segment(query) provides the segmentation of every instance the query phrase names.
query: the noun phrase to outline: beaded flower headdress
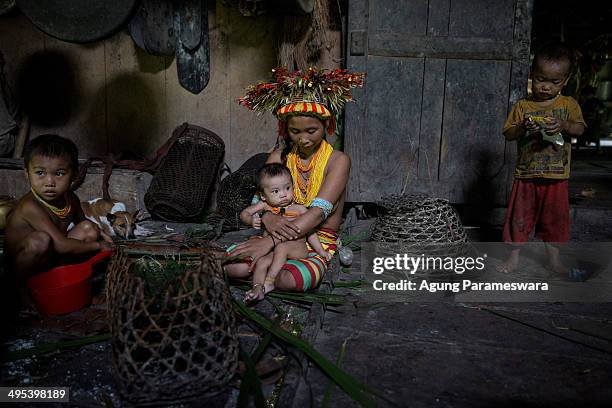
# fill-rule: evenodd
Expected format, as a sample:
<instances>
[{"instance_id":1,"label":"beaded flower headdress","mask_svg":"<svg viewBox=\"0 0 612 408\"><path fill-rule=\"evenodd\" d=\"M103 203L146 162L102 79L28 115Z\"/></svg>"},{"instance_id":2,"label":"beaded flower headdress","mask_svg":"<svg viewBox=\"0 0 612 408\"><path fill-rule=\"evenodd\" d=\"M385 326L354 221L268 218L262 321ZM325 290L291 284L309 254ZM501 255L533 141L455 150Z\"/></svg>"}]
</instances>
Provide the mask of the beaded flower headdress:
<instances>
[{"instance_id":1,"label":"beaded flower headdress","mask_svg":"<svg viewBox=\"0 0 612 408\"><path fill-rule=\"evenodd\" d=\"M335 117L341 110L346 103L352 100L351 88L363 86L364 73L351 73L342 69L333 70L310 68L304 72L300 71L289 72L286 68L279 67L272 70L273 78L271 82L262 82L248 87L246 95L238 100L240 104L260 113L271 112L279 119L279 133L285 137L284 123L291 115L305 115L318 117L322 120L329 120L328 133L333 133L335 126Z\"/></svg>"}]
</instances>

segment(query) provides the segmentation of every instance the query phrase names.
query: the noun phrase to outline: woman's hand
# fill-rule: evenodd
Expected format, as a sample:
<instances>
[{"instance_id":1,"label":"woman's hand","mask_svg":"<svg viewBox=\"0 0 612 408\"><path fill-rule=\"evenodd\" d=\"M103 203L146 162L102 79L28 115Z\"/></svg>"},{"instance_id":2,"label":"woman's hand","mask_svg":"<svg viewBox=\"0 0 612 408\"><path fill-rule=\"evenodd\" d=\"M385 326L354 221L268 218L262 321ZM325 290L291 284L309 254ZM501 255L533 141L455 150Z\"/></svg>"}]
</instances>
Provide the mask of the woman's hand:
<instances>
[{"instance_id":1,"label":"woman's hand","mask_svg":"<svg viewBox=\"0 0 612 408\"><path fill-rule=\"evenodd\" d=\"M268 237L255 236L246 241L239 244L227 255L230 256L238 256L238 255L251 257L252 261L249 270L253 269L257 261L262 257L268 254L273 249L274 245L271 237L267 236Z\"/></svg>"},{"instance_id":2,"label":"woman's hand","mask_svg":"<svg viewBox=\"0 0 612 408\"><path fill-rule=\"evenodd\" d=\"M284 217L267 212L261 218L262 222L265 227L266 231L276 239L283 241L292 240L296 239L301 232L301 229L292 221Z\"/></svg>"}]
</instances>

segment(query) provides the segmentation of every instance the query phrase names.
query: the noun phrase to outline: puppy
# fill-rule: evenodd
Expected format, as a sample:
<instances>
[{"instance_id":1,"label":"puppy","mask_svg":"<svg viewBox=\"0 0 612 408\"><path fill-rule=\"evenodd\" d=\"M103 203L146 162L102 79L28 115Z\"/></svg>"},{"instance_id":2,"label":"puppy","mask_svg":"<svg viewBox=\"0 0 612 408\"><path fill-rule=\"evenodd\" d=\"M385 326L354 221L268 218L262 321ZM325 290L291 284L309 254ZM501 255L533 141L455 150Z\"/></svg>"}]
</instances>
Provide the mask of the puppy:
<instances>
[{"instance_id":1,"label":"puppy","mask_svg":"<svg viewBox=\"0 0 612 408\"><path fill-rule=\"evenodd\" d=\"M100 227L101 231L112 237L116 236L125 239L135 238L135 232L137 228L138 216L140 210L137 210L133 213L128 212L124 203L97 198L86 202L81 202L81 206L83 210L85 217L89 220L95 223Z\"/></svg>"}]
</instances>

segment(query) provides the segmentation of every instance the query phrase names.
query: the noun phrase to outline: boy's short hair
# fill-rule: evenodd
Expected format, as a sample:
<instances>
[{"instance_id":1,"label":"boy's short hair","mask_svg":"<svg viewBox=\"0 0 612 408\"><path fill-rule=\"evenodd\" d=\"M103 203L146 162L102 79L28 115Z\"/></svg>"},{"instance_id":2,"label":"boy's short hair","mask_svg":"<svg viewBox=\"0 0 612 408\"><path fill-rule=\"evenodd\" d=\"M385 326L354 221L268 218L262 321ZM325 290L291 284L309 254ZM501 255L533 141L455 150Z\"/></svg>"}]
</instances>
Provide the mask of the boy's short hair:
<instances>
[{"instance_id":1,"label":"boy's short hair","mask_svg":"<svg viewBox=\"0 0 612 408\"><path fill-rule=\"evenodd\" d=\"M281 175L288 175L292 181L291 173L288 167L282 164L278 163L270 163L261 167L257 174L257 186L260 192L263 190L261 181L266 178L273 177Z\"/></svg>"},{"instance_id":2,"label":"boy's short hair","mask_svg":"<svg viewBox=\"0 0 612 408\"><path fill-rule=\"evenodd\" d=\"M573 49L560 42L551 42L540 47L535 53L531 68L534 69L538 60L551 61L560 61L567 60L569 64L568 75L569 75L573 72L576 61L576 54Z\"/></svg>"},{"instance_id":3,"label":"boy's short hair","mask_svg":"<svg viewBox=\"0 0 612 408\"><path fill-rule=\"evenodd\" d=\"M36 155L53 158L57 157L61 157L68 160L72 171L75 172L78 170L78 149L74 142L66 138L52 134L45 134L37 137L28 143L24 150L24 162L26 170L32 158Z\"/></svg>"}]
</instances>

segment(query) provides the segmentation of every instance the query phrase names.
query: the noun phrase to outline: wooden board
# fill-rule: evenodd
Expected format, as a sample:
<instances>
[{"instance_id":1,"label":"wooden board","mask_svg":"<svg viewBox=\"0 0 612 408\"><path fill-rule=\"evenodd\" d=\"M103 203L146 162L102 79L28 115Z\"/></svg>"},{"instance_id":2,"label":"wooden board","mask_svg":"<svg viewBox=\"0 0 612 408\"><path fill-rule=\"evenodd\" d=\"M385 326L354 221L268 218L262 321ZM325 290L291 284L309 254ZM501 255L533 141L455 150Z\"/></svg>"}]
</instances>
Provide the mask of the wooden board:
<instances>
[{"instance_id":1,"label":"wooden board","mask_svg":"<svg viewBox=\"0 0 612 408\"><path fill-rule=\"evenodd\" d=\"M351 0L349 8L349 45L348 66L351 70L367 72L365 89L355 95L359 102L347 107L345 139L348 153L353 159L348 200L353 201L376 201L384 194L406 192L424 192L445 198L457 203L505 205L510 174L514 165L513 156L500 131L510 106L526 93L526 69L528 62L531 0L503 0L492 2L481 0Z\"/></svg>"}]
</instances>

